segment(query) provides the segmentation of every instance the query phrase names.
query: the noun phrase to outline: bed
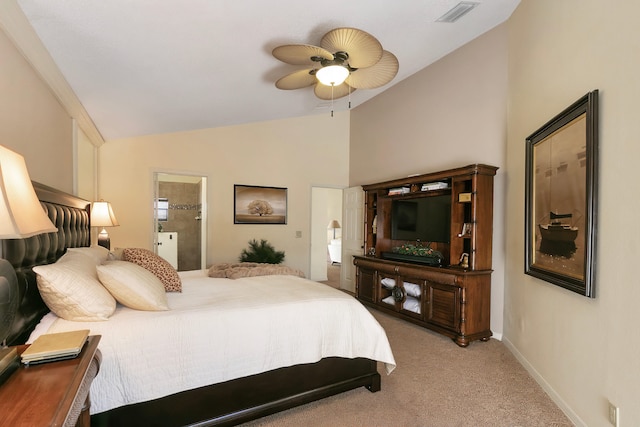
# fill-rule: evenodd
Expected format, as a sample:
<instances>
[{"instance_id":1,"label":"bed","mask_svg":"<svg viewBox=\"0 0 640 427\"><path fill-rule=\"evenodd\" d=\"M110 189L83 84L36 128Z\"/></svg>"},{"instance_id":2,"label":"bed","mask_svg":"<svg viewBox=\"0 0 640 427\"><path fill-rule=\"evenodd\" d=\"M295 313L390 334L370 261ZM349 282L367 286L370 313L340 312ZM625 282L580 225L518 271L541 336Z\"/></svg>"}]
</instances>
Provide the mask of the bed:
<instances>
[{"instance_id":1,"label":"bed","mask_svg":"<svg viewBox=\"0 0 640 427\"><path fill-rule=\"evenodd\" d=\"M86 328L102 336L100 347L102 355L101 372L92 384L92 423L99 426L156 425L234 425L359 387L375 392L381 387L377 366L381 361L388 374L396 365L383 329L354 298L329 287L294 276L252 277L238 280L209 278L204 271L181 273L183 293L167 294L170 310L155 313L156 317L118 305L114 314L105 322L72 322L61 319L49 312L36 286L35 266L55 263L70 248L85 248L90 246L88 202L39 184L33 184L45 210L59 231L22 240L3 241L3 256L13 265L21 287L19 312L8 340L10 344L24 343L41 333ZM164 377L176 379L159 385L157 373L144 374L139 366L153 364L159 352L170 356L170 362L163 362ZM162 335L169 324L181 324L181 336L168 333L164 341ZM133 392L125 388L125 379L144 384ZM108 326L137 325L127 328L127 333L114 333ZM281 350L286 345L292 346L295 356ZM189 312L188 318L175 319L182 311ZM338 331L337 338L329 338L329 330ZM123 365L123 360L135 360L134 366ZM124 348L115 342L121 335L125 344ZM273 356L260 359L253 356L267 354ZM123 390L114 394L109 387ZM204 330L196 329L197 325L206 325Z\"/></svg>"}]
</instances>

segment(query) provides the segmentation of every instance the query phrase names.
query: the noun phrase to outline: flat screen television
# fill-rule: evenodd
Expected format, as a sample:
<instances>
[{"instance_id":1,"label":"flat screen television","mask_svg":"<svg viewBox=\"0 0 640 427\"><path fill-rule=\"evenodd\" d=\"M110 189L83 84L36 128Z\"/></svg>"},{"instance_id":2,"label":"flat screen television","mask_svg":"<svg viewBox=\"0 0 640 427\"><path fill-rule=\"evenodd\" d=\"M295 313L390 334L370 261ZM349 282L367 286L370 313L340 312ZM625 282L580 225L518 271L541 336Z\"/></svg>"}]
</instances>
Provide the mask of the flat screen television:
<instances>
[{"instance_id":1,"label":"flat screen television","mask_svg":"<svg viewBox=\"0 0 640 427\"><path fill-rule=\"evenodd\" d=\"M404 200L392 200L391 223L391 238L394 240L401 240L431 242L440 242L449 243L450 237L451 195L442 195Z\"/></svg>"}]
</instances>

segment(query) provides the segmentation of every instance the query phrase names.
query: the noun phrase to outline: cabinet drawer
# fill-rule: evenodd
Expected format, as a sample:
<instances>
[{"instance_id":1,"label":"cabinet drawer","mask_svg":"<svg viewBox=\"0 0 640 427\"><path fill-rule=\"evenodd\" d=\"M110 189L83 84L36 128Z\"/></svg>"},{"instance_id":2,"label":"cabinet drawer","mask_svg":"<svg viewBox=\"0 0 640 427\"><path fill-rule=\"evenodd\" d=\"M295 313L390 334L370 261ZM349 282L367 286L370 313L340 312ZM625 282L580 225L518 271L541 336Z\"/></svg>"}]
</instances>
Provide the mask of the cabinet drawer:
<instances>
[{"instance_id":1,"label":"cabinet drawer","mask_svg":"<svg viewBox=\"0 0 640 427\"><path fill-rule=\"evenodd\" d=\"M427 321L436 325L448 328L455 331L459 331L460 327L460 288L453 286L443 285L431 282L427 282L427 291L429 295L429 300L427 317Z\"/></svg>"}]
</instances>

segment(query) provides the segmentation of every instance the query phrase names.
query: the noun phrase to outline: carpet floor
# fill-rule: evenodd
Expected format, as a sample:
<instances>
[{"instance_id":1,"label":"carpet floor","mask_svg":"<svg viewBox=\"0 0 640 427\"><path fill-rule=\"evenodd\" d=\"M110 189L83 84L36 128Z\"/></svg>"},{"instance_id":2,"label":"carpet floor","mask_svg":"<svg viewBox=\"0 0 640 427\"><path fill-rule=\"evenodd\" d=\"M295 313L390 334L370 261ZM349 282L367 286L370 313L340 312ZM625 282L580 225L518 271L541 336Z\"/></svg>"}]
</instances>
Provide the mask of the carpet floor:
<instances>
[{"instance_id":1,"label":"carpet floor","mask_svg":"<svg viewBox=\"0 0 640 427\"><path fill-rule=\"evenodd\" d=\"M327 263L327 280L320 282L328 285L337 289L341 288L340 287L340 283L341 265L339 264L335 264Z\"/></svg>"},{"instance_id":2,"label":"carpet floor","mask_svg":"<svg viewBox=\"0 0 640 427\"><path fill-rule=\"evenodd\" d=\"M370 310L386 331L398 366L388 377L380 363L378 369L382 376L382 390L376 393L360 388L243 424L245 427L306 426L441 426L543 427L567 427L573 425L570 421L502 343L494 339L484 342L473 342L466 348L460 348L451 339L377 311Z\"/></svg>"}]
</instances>

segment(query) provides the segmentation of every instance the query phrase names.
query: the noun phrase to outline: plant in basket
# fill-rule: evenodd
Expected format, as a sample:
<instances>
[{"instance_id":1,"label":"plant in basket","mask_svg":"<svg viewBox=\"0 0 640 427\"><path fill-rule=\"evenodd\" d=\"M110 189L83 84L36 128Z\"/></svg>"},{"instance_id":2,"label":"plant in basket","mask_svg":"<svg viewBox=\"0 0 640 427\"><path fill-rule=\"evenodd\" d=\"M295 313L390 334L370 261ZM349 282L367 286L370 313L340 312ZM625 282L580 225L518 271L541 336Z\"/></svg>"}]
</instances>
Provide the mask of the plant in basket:
<instances>
[{"instance_id":1,"label":"plant in basket","mask_svg":"<svg viewBox=\"0 0 640 427\"><path fill-rule=\"evenodd\" d=\"M400 246L394 248L391 250L395 253L419 257L423 257L432 259L436 260L439 265L444 258L441 252L431 248L431 242L424 243L418 240L415 244L406 243Z\"/></svg>"}]
</instances>

